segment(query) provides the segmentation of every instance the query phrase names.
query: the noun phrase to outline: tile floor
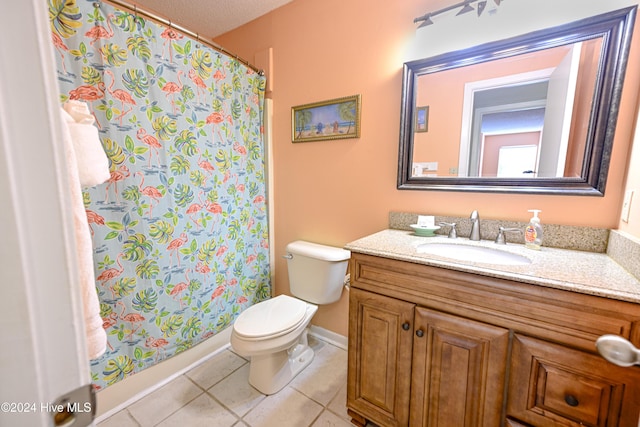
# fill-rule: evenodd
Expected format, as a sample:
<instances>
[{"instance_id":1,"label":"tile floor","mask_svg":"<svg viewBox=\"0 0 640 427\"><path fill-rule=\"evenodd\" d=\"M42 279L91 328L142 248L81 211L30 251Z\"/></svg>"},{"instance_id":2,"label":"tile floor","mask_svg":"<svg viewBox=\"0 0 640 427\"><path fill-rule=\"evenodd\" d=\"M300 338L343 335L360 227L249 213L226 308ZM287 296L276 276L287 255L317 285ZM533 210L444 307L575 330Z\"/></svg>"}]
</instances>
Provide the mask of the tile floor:
<instances>
[{"instance_id":1,"label":"tile floor","mask_svg":"<svg viewBox=\"0 0 640 427\"><path fill-rule=\"evenodd\" d=\"M333 345L309 336L309 343L315 351L315 357L312 363L281 391L271 396L263 395L248 384L249 362L228 349L197 366L183 375L98 424L98 427L144 427L148 426L213 427L351 427L345 408L346 396L347 352Z\"/></svg>"}]
</instances>

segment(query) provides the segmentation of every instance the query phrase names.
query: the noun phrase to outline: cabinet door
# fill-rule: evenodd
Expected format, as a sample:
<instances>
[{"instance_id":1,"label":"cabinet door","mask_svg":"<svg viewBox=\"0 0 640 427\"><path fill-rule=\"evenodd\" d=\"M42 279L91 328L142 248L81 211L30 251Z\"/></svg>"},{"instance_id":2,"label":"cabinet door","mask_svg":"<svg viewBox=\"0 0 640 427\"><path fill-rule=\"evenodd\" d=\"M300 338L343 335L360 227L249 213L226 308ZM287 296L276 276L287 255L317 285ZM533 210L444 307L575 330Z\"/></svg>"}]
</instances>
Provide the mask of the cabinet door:
<instances>
[{"instance_id":1,"label":"cabinet door","mask_svg":"<svg viewBox=\"0 0 640 427\"><path fill-rule=\"evenodd\" d=\"M361 416L381 426L406 426L408 422L411 359L414 304L352 288L350 294L348 371L347 406Z\"/></svg>"},{"instance_id":2,"label":"cabinet door","mask_svg":"<svg viewBox=\"0 0 640 427\"><path fill-rule=\"evenodd\" d=\"M413 362L410 425L414 427L420 426L441 427L493 427L501 424L502 409L509 338L509 330L423 308L416 308L416 313Z\"/></svg>"},{"instance_id":3,"label":"cabinet door","mask_svg":"<svg viewBox=\"0 0 640 427\"><path fill-rule=\"evenodd\" d=\"M513 344L512 363L507 409L508 415L535 426L544 427L568 426L637 427L640 410L640 367L623 368L614 365L597 355L584 352L548 342L516 334Z\"/></svg>"}]
</instances>

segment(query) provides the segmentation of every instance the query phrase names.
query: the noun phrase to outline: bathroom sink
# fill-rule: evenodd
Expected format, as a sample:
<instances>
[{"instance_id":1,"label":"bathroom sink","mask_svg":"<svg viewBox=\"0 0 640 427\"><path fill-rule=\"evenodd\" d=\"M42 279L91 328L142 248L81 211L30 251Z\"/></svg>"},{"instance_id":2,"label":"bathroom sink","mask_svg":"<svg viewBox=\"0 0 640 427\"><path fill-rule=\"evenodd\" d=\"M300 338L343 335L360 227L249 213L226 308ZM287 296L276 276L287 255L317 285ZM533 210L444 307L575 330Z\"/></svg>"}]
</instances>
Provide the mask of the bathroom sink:
<instances>
[{"instance_id":1,"label":"bathroom sink","mask_svg":"<svg viewBox=\"0 0 640 427\"><path fill-rule=\"evenodd\" d=\"M489 247L460 244L437 242L432 243L424 243L417 246L417 253L429 254L461 261L492 264L507 265L526 265L531 264L531 260L524 256Z\"/></svg>"}]
</instances>

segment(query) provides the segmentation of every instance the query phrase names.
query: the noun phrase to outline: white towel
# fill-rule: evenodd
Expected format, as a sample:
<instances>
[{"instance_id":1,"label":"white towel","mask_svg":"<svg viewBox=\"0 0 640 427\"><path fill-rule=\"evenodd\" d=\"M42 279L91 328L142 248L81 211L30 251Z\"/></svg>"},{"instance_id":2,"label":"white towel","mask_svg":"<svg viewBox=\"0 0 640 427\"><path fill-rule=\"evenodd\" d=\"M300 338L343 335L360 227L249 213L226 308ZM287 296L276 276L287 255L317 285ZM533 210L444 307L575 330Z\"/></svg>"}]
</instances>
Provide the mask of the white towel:
<instances>
[{"instance_id":1,"label":"white towel","mask_svg":"<svg viewBox=\"0 0 640 427\"><path fill-rule=\"evenodd\" d=\"M71 134L68 125L75 123L72 117L62 109L64 144L67 166L74 223L74 230L77 254L77 261L82 297L87 347L90 359L94 359L106 352L107 338L100 315L100 306L96 290L91 235L83 200L75 152Z\"/></svg>"},{"instance_id":2,"label":"white towel","mask_svg":"<svg viewBox=\"0 0 640 427\"><path fill-rule=\"evenodd\" d=\"M109 162L99 138L98 129L94 126L95 119L85 102L74 100L69 100L63 106L64 111L70 116L71 120L67 122L75 154L80 183L82 187L91 187L106 182L110 177Z\"/></svg>"}]
</instances>

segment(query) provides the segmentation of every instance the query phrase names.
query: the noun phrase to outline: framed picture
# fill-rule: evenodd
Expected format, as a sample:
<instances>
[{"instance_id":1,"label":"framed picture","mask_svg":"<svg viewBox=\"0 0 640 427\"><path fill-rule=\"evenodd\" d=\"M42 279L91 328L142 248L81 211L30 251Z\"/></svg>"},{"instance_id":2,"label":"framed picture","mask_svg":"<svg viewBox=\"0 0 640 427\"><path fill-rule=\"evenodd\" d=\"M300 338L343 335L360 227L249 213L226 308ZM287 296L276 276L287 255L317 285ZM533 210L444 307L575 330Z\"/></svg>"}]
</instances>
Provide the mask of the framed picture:
<instances>
[{"instance_id":1,"label":"framed picture","mask_svg":"<svg viewBox=\"0 0 640 427\"><path fill-rule=\"evenodd\" d=\"M417 107L416 111L415 124L415 132L428 132L428 126L429 106L424 106L422 107Z\"/></svg>"},{"instance_id":2,"label":"framed picture","mask_svg":"<svg viewBox=\"0 0 640 427\"><path fill-rule=\"evenodd\" d=\"M346 97L292 107L292 142L302 142L354 138L360 138L360 121L361 99L360 95Z\"/></svg>"}]
</instances>

